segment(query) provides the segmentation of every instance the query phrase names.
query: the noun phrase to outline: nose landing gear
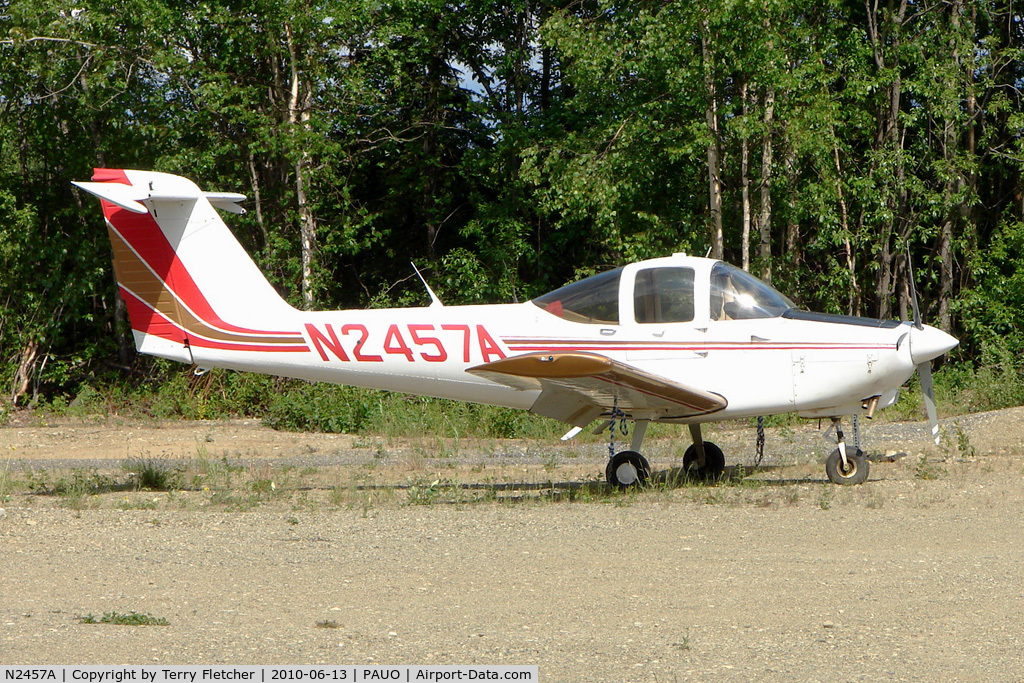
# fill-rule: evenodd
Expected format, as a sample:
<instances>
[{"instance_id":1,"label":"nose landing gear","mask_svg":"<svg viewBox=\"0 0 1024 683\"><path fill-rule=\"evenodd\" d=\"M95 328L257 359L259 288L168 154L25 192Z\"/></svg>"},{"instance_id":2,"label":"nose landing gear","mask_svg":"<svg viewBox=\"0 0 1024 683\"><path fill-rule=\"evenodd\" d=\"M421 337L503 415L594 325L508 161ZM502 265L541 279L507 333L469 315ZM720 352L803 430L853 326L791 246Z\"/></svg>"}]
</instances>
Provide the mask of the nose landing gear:
<instances>
[{"instance_id":1,"label":"nose landing gear","mask_svg":"<svg viewBox=\"0 0 1024 683\"><path fill-rule=\"evenodd\" d=\"M826 473L830 481L839 485L854 485L863 483L868 477L870 466L866 456L859 448L855 447L852 452L847 448L839 417L833 417L832 421L837 437L837 447L828 457L826 461Z\"/></svg>"}]
</instances>

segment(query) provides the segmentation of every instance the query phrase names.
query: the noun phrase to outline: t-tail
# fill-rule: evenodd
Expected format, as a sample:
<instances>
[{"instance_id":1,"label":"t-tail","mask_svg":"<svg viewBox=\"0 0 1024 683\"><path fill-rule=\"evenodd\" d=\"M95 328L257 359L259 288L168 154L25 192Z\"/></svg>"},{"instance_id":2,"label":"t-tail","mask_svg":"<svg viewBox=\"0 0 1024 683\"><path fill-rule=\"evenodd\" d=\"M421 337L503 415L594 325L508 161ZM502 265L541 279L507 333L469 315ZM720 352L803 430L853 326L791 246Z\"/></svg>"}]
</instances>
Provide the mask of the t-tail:
<instances>
[{"instance_id":1,"label":"t-tail","mask_svg":"<svg viewBox=\"0 0 1024 683\"><path fill-rule=\"evenodd\" d=\"M204 192L187 179L165 173L131 170L96 169L92 181L73 183L100 198L113 249L116 280L127 308L138 351L201 366L232 366L237 359L255 352L291 353L308 351L307 343L298 325L298 313L279 296L220 218L216 209L242 214L242 194Z\"/></svg>"}]
</instances>

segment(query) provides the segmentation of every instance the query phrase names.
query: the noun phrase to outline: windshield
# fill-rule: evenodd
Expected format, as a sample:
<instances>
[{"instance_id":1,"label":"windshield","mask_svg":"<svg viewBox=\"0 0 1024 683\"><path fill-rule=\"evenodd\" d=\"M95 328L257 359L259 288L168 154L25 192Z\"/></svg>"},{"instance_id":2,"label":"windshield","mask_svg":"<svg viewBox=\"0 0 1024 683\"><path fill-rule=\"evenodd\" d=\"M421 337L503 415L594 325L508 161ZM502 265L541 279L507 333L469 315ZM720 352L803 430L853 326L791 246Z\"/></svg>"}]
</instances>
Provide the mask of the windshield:
<instances>
[{"instance_id":1,"label":"windshield","mask_svg":"<svg viewBox=\"0 0 1024 683\"><path fill-rule=\"evenodd\" d=\"M740 269L720 261L713 267L711 275L710 314L712 320L732 320L779 317L788 310L796 307L793 302L754 276Z\"/></svg>"},{"instance_id":2,"label":"windshield","mask_svg":"<svg viewBox=\"0 0 1024 683\"><path fill-rule=\"evenodd\" d=\"M535 299L531 302L547 312L569 321L596 324L619 324L618 306L619 286L622 268L617 268L584 279L558 289Z\"/></svg>"}]
</instances>

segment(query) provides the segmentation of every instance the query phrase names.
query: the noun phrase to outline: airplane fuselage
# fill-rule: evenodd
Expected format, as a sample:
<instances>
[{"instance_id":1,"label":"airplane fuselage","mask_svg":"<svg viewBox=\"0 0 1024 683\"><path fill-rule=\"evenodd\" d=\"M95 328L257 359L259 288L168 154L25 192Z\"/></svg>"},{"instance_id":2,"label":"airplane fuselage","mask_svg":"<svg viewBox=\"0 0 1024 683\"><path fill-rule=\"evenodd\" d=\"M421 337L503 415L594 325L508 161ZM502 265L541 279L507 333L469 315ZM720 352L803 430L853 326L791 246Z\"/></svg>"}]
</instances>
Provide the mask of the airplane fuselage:
<instances>
[{"instance_id":1,"label":"airplane fuselage","mask_svg":"<svg viewBox=\"0 0 1024 683\"><path fill-rule=\"evenodd\" d=\"M909 323L887 328L782 318L716 321L648 326L594 325L563 321L530 303L520 304L310 312L293 311L293 320L276 322L277 327L301 330L303 344L281 345L261 344L261 349L243 353L237 345L221 348L191 344L191 361L203 367L221 367L525 409L531 409L540 392L514 389L465 372L468 368L520 354L577 351L598 353L691 386L711 387L729 402L714 420L796 411L807 416L847 414L861 410L862 400L880 395L879 408L893 402L897 389L913 374L914 364L906 344Z\"/></svg>"}]
</instances>

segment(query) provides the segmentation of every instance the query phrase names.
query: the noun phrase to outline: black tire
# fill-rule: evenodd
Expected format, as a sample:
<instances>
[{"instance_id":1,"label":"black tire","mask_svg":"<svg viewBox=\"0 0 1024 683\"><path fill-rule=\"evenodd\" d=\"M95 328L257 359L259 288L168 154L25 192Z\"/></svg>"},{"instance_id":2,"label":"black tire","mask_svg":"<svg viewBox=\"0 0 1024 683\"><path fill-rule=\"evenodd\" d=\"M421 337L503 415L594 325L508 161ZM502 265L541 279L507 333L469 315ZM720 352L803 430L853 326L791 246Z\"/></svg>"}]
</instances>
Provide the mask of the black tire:
<instances>
[{"instance_id":1,"label":"black tire","mask_svg":"<svg viewBox=\"0 0 1024 683\"><path fill-rule=\"evenodd\" d=\"M703 444L705 453L705 465L702 469L697 466L698 458L696 446L691 444L684 453L683 464L685 472L690 476L697 478L708 480L718 479L723 474L725 467L725 457L723 451L714 443L705 441Z\"/></svg>"},{"instance_id":2,"label":"black tire","mask_svg":"<svg viewBox=\"0 0 1024 683\"><path fill-rule=\"evenodd\" d=\"M828 457L826 461L826 472L829 480L838 485L855 485L863 483L867 479L869 472L869 461L860 449L855 452L847 451L847 466L844 468L840 452L837 447Z\"/></svg>"},{"instance_id":3,"label":"black tire","mask_svg":"<svg viewBox=\"0 0 1024 683\"><path fill-rule=\"evenodd\" d=\"M650 474L650 466L648 462L640 453L633 451L622 451L610 458L606 468L606 478L609 485L622 489L633 487L641 487L646 484Z\"/></svg>"}]
</instances>

